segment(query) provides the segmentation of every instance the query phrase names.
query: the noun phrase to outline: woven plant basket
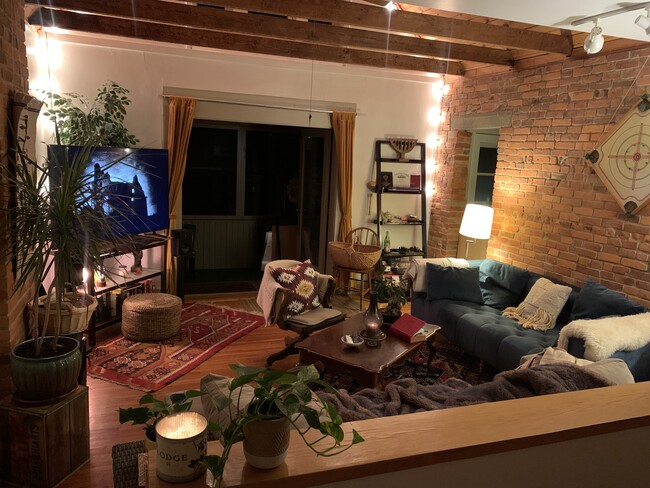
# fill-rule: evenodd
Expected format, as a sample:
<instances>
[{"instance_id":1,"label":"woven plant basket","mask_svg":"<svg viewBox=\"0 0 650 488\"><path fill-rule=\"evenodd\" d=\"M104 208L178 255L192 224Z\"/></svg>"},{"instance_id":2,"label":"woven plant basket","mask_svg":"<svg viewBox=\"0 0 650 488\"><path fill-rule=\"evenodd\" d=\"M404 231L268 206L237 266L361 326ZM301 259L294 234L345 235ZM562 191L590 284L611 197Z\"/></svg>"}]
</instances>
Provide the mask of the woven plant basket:
<instances>
[{"instance_id":1,"label":"woven plant basket","mask_svg":"<svg viewBox=\"0 0 650 488\"><path fill-rule=\"evenodd\" d=\"M378 246L355 244L337 241L332 241L328 243L328 251L334 262L334 266L349 268L355 270L364 270L372 268L377 264L381 256L381 248Z\"/></svg>"},{"instance_id":2,"label":"woven plant basket","mask_svg":"<svg viewBox=\"0 0 650 488\"><path fill-rule=\"evenodd\" d=\"M74 294L65 292L62 304L61 317L60 334L73 334L86 330L91 317L98 304L96 298L90 295L84 295L87 304L79 307L72 304ZM40 330L42 331L46 316L45 303L49 298L43 295L39 300L38 321ZM48 321L48 334L54 334L54 329L57 318L57 311L56 304L52 303L50 307Z\"/></svg>"}]
</instances>

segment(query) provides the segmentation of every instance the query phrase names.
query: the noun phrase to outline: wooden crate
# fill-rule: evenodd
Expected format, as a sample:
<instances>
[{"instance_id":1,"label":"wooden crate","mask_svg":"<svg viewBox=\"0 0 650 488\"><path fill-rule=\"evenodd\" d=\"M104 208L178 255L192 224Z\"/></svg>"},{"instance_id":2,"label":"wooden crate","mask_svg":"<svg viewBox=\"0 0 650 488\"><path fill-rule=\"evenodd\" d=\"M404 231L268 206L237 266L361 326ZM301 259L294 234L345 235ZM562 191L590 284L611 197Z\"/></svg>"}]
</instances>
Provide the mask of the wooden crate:
<instances>
[{"instance_id":1,"label":"wooden crate","mask_svg":"<svg viewBox=\"0 0 650 488\"><path fill-rule=\"evenodd\" d=\"M79 385L75 391L61 401L50 405L30 407L16 402L11 394L0 402L0 485L38 487L51 488L89 460L89 416L88 387Z\"/></svg>"}]
</instances>

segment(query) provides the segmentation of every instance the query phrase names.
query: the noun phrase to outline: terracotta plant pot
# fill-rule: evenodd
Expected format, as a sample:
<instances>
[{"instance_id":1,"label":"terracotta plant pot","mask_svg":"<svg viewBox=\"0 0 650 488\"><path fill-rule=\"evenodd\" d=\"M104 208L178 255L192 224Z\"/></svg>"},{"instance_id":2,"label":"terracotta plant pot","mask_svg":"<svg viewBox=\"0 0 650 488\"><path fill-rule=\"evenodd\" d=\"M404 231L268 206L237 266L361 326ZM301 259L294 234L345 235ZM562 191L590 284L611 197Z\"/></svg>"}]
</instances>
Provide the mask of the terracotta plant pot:
<instances>
[{"instance_id":1,"label":"terracotta plant pot","mask_svg":"<svg viewBox=\"0 0 650 488\"><path fill-rule=\"evenodd\" d=\"M34 340L30 339L19 344L12 350L10 360L12 380L16 388L15 397L21 401L43 403L58 400L76 388L78 378L82 365L82 356L79 345L79 341L73 337L59 336L60 354L55 356L42 354L42 357L33 357ZM53 342L53 337L45 337L44 350Z\"/></svg>"},{"instance_id":2,"label":"terracotta plant pot","mask_svg":"<svg viewBox=\"0 0 650 488\"><path fill-rule=\"evenodd\" d=\"M252 422L244 425L243 430L244 436L243 447L246 460L252 466L261 469L271 469L276 467L283 463L289 446L290 436L290 421L285 417L272 420L261 420Z\"/></svg>"}]
</instances>

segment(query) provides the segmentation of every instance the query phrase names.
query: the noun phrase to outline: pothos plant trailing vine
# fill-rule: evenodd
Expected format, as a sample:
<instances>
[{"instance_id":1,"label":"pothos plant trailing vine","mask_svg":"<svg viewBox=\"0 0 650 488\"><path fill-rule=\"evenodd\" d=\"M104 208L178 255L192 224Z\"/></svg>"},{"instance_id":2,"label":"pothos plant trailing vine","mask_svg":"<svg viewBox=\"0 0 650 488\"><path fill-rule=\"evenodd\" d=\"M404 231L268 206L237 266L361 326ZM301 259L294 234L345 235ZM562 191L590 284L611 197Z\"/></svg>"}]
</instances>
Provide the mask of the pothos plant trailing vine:
<instances>
[{"instance_id":1,"label":"pothos plant trailing vine","mask_svg":"<svg viewBox=\"0 0 650 488\"><path fill-rule=\"evenodd\" d=\"M310 449L319 456L333 456L341 453L364 440L356 430L352 429L352 439L348 445L342 446L345 435L341 425L343 420L333 405L313 397L310 384L320 385L324 389L335 391L331 385L319 379L319 375L314 365L299 367L295 373L235 365L231 365L237 376L228 384L229 396L220 402L214 399L215 407L220 410L225 408L230 411L230 424L224 429L211 423L209 428L220 435L220 441L223 447L221 455L206 455L200 461L213 475L213 488L221 488L225 467L233 445L244 439L244 425L260 421L287 418ZM244 410L240 408L242 389L246 384L254 388L253 399ZM313 440L305 434L313 428L323 434ZM296 421L301 414L307 422L307 428L301 428Z\"/></svg>"}]
</instances>

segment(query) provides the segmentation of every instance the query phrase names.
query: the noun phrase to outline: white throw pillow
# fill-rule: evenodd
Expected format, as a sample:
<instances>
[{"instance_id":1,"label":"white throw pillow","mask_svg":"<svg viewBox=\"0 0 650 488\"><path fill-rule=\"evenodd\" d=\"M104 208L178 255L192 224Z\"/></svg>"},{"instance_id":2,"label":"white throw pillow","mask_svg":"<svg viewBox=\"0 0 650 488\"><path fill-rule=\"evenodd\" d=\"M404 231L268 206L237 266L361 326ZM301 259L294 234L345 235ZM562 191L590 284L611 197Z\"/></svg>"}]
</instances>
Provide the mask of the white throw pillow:
<instances>
[{"instance_id":1,"label":"white throw pillow","mask_svg":"<svg viewBox=\"0 0 650 488\"><path fill-rule=\"evenodd\" d=\"M549 330L555 327L556 320L565 304L571 292L571 287L556 284L545 278L540 278L535 283L522 303L516 307L508 307L503 311L503 315L517 320L523 327L543 331Z\"/></svg>"}]
</instances>

